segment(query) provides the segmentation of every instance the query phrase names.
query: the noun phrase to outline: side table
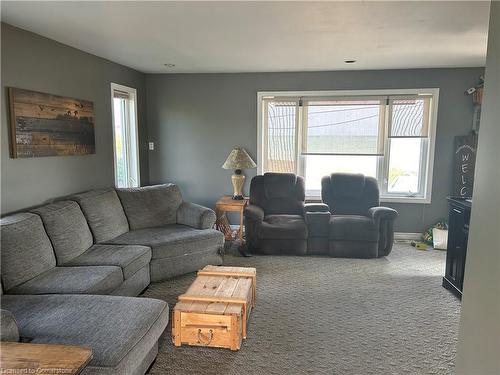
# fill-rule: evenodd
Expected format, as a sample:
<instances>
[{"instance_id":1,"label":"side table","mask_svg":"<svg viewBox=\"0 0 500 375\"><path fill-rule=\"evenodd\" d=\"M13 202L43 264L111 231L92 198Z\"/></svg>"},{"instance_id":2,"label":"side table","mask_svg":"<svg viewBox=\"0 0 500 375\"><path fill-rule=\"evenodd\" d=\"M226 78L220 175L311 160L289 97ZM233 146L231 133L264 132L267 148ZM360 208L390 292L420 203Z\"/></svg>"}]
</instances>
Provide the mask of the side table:
<instances>
[{"instance_id":1,"label":"side table","mask_svg":"<svg viewBox=\"0 0 500 375\"><path fill-rule=\"evenodd\" d=\"M224 233L226 240L232 240L238 237L241 241L242 245L244 244L243 232L244 228L244 210L248 203L249 199L246 197L242 200L233 200L231 196L222 196L216 203L215 209L217 218L216 223L216 229ZM239 212L240 218L240 227L236 234L234 235L228 220L227 217L227 212Z\"/></svg>"}]
</instances>

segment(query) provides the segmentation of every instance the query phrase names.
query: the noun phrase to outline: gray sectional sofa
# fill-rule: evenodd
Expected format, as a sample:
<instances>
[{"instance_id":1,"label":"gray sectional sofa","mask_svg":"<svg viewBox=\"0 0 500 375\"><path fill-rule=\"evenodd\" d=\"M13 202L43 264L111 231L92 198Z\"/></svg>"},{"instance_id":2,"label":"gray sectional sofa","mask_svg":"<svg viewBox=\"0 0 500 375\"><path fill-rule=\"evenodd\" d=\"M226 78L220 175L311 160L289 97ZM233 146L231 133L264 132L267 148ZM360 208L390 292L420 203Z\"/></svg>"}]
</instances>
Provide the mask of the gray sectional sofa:
<instances>
[{"instance_id":1,"label":"gray sectional sofa","mask_svg":"<svg viewBox=\"0 0 500 375\"><path fill-rule=\"evenodd\" d=\"M1 322L2 340L18 341L19 336L28 337L34 342L84 345L92 347L94 356L92 362L84 370L83 374L143 374L157 355L158 340L168 323L168 307L164 301L134 297L141 293L152 281L158 281L196 270L208 264L222 264L223 234L213 229L215 214L212 210L183 201L179 188L173 183L133 189L99 189L68 197L23 213L18 213L1 219Z\"/></svg>"}]
</instances>

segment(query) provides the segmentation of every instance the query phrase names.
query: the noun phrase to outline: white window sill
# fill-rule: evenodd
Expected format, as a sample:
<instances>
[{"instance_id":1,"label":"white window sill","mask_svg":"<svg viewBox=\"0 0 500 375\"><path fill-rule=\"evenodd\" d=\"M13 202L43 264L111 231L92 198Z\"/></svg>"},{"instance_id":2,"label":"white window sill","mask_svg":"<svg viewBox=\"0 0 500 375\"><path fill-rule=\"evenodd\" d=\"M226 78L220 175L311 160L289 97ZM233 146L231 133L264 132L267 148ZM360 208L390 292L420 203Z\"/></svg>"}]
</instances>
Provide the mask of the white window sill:
<instances>
[{"instance_id":1,"label":"white window sill","mask_svg":"<svg viewBox=\"0 0 500 375\"><path fill-rule=\"evenodd\" d=\"M430 204L431 202L431 198L413 197L387 197L381 196L380 198L380 202L383 203L393 203L426 204ZM321 197L319 196L306 196L306 203L321 202Z\"/></svg>"},{"instance_id":2,"label":"white window sill","mask_svg":"<svg viewBox=\"0 0 500 375\"><path fill-rule=\"evenodd\" d=\"M387 197L381 196L380 199L381 202L390 203L402 203L421 204L430 204L431 202L431 198L415 197Z\"/></svg>"}]
</instances>

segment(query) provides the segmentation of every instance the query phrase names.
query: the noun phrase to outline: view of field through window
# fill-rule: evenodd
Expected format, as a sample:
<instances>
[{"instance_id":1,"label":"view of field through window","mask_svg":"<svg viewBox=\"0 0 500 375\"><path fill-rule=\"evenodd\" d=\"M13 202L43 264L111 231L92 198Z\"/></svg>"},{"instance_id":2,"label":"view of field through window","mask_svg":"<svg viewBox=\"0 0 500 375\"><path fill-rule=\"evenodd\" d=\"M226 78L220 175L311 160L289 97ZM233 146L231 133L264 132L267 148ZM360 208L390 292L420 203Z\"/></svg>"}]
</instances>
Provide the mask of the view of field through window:
<instances>
[{"instance_id":1,"label":"view of field through window","mask_svg":"<svg viewBox=\"0 0 500 375\"><path fill-rule=\"evenodd\" d=\"M388 193L415 195L421 187L422 153L427 145L427 139L421 136L425 125L424 118L425 110L424 101L416 99L392 100L390 104L391 126L387 132L387 104L385 99L352 100L311 100L302 104L302 112L299 112L299 100L267 102L267 128L266 171L299 173L305 177L307 194L311 196L319 196L322 177L336 172L359 173L378 178L380 182L386 184ZM380 175L379 163L383 163L384 156L389 158L383 175Z\"/></svg>"}]
</instances>

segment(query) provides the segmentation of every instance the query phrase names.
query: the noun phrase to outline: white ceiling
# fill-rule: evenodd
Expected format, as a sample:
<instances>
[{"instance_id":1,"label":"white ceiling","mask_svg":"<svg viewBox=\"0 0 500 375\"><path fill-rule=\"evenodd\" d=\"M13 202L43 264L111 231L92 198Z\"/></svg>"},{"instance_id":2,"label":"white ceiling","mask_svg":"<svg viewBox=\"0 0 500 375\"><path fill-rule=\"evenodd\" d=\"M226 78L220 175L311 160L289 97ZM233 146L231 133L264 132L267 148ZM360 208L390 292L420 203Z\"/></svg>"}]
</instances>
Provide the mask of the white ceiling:
<instances>
[{"instance_id":1,"label":"white ceiling","mask_svg":"<svg viewBox=\"0 0 500 375\"><path fill-rule=\"evenodd\" d=\"M44 1L24 2L1 1L2 21L121 64L149 73L182 72L223 72L312 71L350 69L376 69L485 66L489 9L489 2L422 2L310 2L112 2L48 2ZM175 68L165 68L164 63L175 63ZM349 59L357 60L356 64L344 64Z\"/></svg>"}]
</instances>

